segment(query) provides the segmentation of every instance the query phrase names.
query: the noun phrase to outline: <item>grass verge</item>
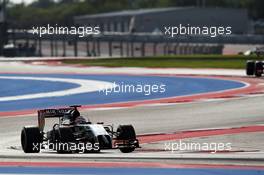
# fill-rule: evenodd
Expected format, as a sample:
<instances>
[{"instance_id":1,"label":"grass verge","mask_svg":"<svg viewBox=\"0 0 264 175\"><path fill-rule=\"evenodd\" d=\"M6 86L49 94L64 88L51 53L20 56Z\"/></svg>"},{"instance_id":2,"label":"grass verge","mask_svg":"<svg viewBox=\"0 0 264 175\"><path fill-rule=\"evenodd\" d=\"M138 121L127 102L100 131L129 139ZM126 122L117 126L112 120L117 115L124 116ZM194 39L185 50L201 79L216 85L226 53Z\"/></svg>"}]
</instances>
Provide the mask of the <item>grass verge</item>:
<instances>
[{"instance_id":1,"label":"grass verge","mask_svg":"<svg viewBox=\"0 0 264 175\"><path fill-rule=\"evenodd\" d=\"M257 56L245 56L239 55L233 56L211 55L190 55L188 56L169 56L147 57L125 58L117 58L95 59L78 59L64 60L63 63L68 64L80 64L86 66L95 66L116 67L135 67L168 68L216 68L239 69L244 69L245 67L246 60L258 60Z\"/></svg>"}]
</instances>

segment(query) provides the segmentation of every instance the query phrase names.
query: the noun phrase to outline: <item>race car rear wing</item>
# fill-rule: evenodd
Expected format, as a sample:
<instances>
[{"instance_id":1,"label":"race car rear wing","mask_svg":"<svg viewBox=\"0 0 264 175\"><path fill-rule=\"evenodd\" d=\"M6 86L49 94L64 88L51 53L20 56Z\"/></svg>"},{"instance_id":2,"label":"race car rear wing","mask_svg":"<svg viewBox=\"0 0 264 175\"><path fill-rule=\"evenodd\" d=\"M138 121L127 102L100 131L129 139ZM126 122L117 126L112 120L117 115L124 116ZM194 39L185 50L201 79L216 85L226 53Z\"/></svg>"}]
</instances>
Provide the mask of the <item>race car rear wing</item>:
<instances>
[{"instance_id":1,"label":"race car rear wing","mask_svg":"<svg viewBox=\"0 0 264 175\"><path fill-rule=\"evenodd\" d=\"M45 126L45 119L48 118L60 118L64 116L65 114L71 110L74 110L75 108L76 107L72 106L71 107L55 109L48 109L38 110L38 124L40 131L43 131Z\"/></svg>"}]
</instances>

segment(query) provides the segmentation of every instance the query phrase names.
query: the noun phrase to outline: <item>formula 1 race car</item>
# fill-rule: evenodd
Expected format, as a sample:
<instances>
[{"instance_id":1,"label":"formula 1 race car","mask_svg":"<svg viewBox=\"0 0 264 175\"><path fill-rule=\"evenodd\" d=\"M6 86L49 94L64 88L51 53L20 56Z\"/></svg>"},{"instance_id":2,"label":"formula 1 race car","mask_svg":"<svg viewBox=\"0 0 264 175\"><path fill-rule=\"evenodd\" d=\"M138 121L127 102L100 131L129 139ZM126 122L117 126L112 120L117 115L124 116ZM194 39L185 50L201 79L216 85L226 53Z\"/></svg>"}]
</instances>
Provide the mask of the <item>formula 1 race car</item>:
<instances>
[{"instance_id":1,"label":"formula 1 race car","mask_svg":"<svg viewBox=\"0 0 264 175\"><path fill-rule=\"evenodd\" d=\"M252 76L261 77L263 73L263 63L262 61L258 61L248 60L246 66L246 73L248 76Z\"/></svg>"},{"instance_id":2,"label":"formula 1 race car","mask_svg":"<svg viewBox=\"0 0 264 175\"><path fill-rule=\"evenodd\" d=\"M102 123L98 123L94 124L82 117L79 112L77 108L81 106L74 105L67 108L51 109L38 110L38 126L27 126L23 127L21 134L21 142L22 148L25 153L39 153L41 149L47 150L47 149L55 151L59 153L76 153L99 152L103 149L120 149L121 152L126 153L133 152L135 148L139 148L139 141L137 140L135 131L132 125L119 125L115 132L113 125L105 125ZM58 118L59 122L54 124L51 130L44 132L45 122L45 118Z\"/></svg>"},{"instance_id":3,"label":"formula 1 race car","mask_svg":"<svg viewBox=\"0 0 264 175\"><path fill-rule=\"evenodd\" d=\"M261 77L264 72L263 73L264 62L262 61L258 61L248 60L246 66L246 73L248 76L252 76ZM261 57L259 56L264 55L264 48L257 48L255 52L258 57Z\"/></svg>"}]
</instances>

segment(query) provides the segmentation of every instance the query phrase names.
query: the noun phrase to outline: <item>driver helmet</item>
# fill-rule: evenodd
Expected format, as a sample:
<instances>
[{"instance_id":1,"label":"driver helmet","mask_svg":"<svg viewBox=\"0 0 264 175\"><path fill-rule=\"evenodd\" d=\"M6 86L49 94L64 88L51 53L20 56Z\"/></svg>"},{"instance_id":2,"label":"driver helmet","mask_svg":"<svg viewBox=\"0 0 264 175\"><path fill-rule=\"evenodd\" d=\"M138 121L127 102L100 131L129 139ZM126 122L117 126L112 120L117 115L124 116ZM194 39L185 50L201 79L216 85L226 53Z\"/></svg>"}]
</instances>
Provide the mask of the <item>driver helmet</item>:
<instances>
[{"instance_id":1,"label":"driver helmet","mask_svg":"<svg viewBox=\"0 0 264 175\"><path fill-rule=\"evenodd\" d=\"M78 116L79 118L80 114L78 110L73 110L71 111L70 112L72 120L73 121L75 121Z\"/></svg>"},{"instance_id":2,"label":"driver helmet","mask_svg":"<svg viewBox=\"0 0 264 175\"><path fill-rule=\"evenodd\" d=\"M77 124L83 124L88 122L86 118L82 116L80 116L76 118L74 122Z\"/></svg>"}]
</instances>

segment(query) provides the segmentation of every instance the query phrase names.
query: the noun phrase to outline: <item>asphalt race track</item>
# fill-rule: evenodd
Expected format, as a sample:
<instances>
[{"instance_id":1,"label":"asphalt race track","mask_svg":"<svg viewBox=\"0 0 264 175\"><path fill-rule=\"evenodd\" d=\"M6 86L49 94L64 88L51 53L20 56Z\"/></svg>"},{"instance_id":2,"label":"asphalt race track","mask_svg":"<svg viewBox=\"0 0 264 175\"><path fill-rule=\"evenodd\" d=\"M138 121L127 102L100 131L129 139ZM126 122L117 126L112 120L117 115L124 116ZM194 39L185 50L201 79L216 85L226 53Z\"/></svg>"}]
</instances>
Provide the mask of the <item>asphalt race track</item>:
<instances>
[{"instance_id":1,"label":"asphalt race track","mask_svg":"<svg viewBox=\"0 0 264 175\"><path fill-rule=\"evenodd\" d=\"M24 125L37 125L36 114L31 114L16 116L2 115L10 112L28 110L33 111L39 108L55 106L65 106L73 104L82 104L89 107L95 105L109 103L117 103L131 101L142 101L187 96L192 96L217 92L226 92L248 88L249 84L241 81L217 77L215 78L209 77L174 75L174 73L155 76L144 73L140 75L116 72L98 74L88 69L84 72L62 72L59 67L57 73L54 67L49 67L51 74L40 72L47 67L37 66L27 66L23 69L16 69L19 73L14 73L14 67L10 66L9 72L4 64L0 64L6 70L0 74L0 83L5 85L0 88L0 174L52 174L164 174L184 174L188 175L199 174L253 174L264 174L263 167L264 154L263 143L264 102L262 93L242 94L233 98L206 99L185 103L166 103L142 105L129 107L101 108L82 108L82 114L89 117L91 121L103 121L114 125L130 123L134 125L138 135L161 133L175 133L180 135L185 131L196 131L191 138L201 139L196 132L209 130L238 128L239 137L223 134L216 138L233 142L235 147L242 151L236 152L209 154L211 153L178 152L174 153L154 150L159 142L142 144L142 149L130 154L123 154L116 150L104 151L100 154L79 154L61 155L51 152L43 152L39 154L25 154L21 151L20 142L20 130ZM134 84L138 83L145 84L166 84L166 93L155 93L147 96L142 93L113 93L106 95L98 91L98 86L91 86L93 84L111 86L113 82ZM215 136L208 135L202 139L214 139ZM47 127L51 126L55 120L48 120ZM259 83L256 87L262 86L264 80L258 79ZM35 68L39 69L38 73L32 73ZM74 70L83 70L82 68L74 68ZM254 128L248 132L247 127ZM81 95L75 92L81 90Z\"/></svg>"}]
</instances>

